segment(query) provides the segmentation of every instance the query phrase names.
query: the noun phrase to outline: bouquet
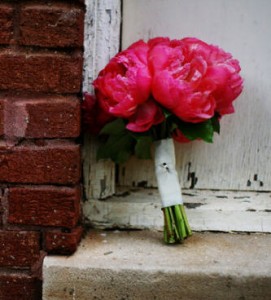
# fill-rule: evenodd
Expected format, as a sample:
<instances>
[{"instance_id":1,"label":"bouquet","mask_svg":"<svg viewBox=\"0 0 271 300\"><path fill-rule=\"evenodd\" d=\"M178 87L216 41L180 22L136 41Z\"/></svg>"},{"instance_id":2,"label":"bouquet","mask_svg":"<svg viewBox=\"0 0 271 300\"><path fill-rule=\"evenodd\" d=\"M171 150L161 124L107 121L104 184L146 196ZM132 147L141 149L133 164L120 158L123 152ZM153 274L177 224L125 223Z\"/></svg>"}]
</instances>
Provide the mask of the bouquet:
<instances>
[{"instance_id":1,"label":"bouquet","mask_svg":"<svg viewBox=\"0 0 271 300\"><path fill-rule=\"evenodd\" d=\"M161 196L164 219L164 241L171 244L181 242L192 233L188 222L183 203L180 184L175 166L174 140L181 143L185 143L195 140L202 140L209 143L213 141L214 132L219 133L221 119L224 114L234 113L233 102L241 92L243 81L240 75L240 69L239 62L221 48L206 43L196 38L186 38L178 40L172 40L162 37L158 37L145 42L141 40L132 45L112 58L94 81L95 95L86 94L83 103L83 121L85 126L90 133L98 134L102 142L97 154L98 159L110 158L117 163L123 163L132 155L145 159L151 158L151 147L153 143L155 149L154 153L155 171L159 192Z\"/></svg>"}]
</instances>

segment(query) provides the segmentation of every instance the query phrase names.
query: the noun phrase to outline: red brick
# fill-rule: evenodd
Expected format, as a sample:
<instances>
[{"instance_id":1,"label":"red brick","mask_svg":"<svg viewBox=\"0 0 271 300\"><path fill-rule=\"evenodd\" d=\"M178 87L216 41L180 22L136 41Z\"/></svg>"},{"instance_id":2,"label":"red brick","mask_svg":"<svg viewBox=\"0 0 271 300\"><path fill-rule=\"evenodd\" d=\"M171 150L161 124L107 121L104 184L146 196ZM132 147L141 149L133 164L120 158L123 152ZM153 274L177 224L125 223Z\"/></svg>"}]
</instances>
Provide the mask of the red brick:
<instances>
[{"instance_id":1,"label":"red brick","mask_svg":"<svg viewBox=\"0 0 271 300\"><path fill-rule=\"evenodd\" d=\"M4 117L5 105L5 101L2 99L0 99L0 135L1 137L4 133Z\"/></svg>"},{"instance_id":2,"label":"red brick","mask_svg":"<svg viewBox=\"0 0 271 300\"><path fill-rule=\"evenodd\" d=\"M51 184L49 183L66 185L79 183L80 177L80 150L79 146L68 142L65 143L60 141L41 141L41 145L39 146L31 144L9 147L3 143L0 146L0 182L15 183Z\"/></svg>"},{"instance_id":3,"label":"red brick","mask_svg":"<svg viewBox=\"0 0 271 300\"><path fill-rule=\"evenodd\" d=\"M39 278L30 276L21 272L11 273L13 272L5 272L1 271L0 274L0 300L37 300L42 299L42 283Z\"/></svg>"},{"instance_id":4,"label":"red brick","mask_svg":"<svg viewBox=\"0 0 271 300\"><path fill-rule=\"evenodd\" d=\"M3 187L2 189L0 185L0 226L3 224L3 220L4 206L4 189Z\"/></svg>"},{"instance_id":5,"label":"red brick","mask_svg":"<svg viewBox=\"0 0 271 300\"><path fill-rule=\"evenodd\" d=\"M14 187L9 189L8 202L9 211L8 216L8 223L11 224L37 225L46 226L56 226L70 228L74 227L78 222L80 214L80 188L59 187L49 186L40 186L32 187L27 186L23 187Z\"/></svg>"},{"instance_id":6,"label":"red brick","mask_svg":"<svg viewBox=\"0 0 271 300\"><path fill-rule=\"evenodd\" d=\"M80 136L80 102L79 98L71 96L64 97L55 95L56 96L37 97L28 99L21 96L20 98L14 98L8 97L6 100L5 112L7 117L5 123L5 132L6 136L13 137L38 138L72 138ZM1 114L1 97L0 99L0 116ZM1 126L0 128L0 135L1 133Z\"/></svg>"},{"instance_id":7,"label":"red brick","mask_svg":"<svg viewBox=\"0 0 271 300\"><path fill-rule=\"evenodd\" d=\"M46 5L38 4L32 4L23 6L21 11L20 20L20 24L21 38L20 43L24 45L32 45L46 47L83 47L84 9L77 7L63 3L63 4Z\"/></svg>"},{"instance_id":8,"label":"red brick","mask_svg":"<svg viewBox=\"0 0 271 300\"><path fill-rule=\"evenodd\" d=\"M80 241L82 236L83 231L82 227L76 227L76 228L71 231L72 232L67 233L57 230L46 231L44 235L45 251L46 251L51 254L62 254L67 255L71 254L75 252Z\"/></svg>"},{"instance_id":9,"label":"red brick","mask_svg":"<svg viewBox=\"0 0 271 300\"><path fill-rule=\"evenodd\" d=\"M13 36L13 19L14 11L11 5L5 4L0 4L0 44L8 44L10 43Z\"/></svg>"},{"instance_id":10,"label":"red brick","mask_svg":"<svg viewBox=\"0 0 271 300\"><path fill-rule=\"evenodd\" d=\"M5 90L18 90L42 92L53 93L75 93L80 92L82 72L82 53L78 53L71 55L63 53L50 52L38 52L18 53L11 50L2 50L0 53L0 89Z\"/></svg>"},{"instance_id":11,"label":"red brick","mask_svg":"<svg viewBox=\"0 0 271 300\"><path fill-rule=\"evenodd\" d=\"M25 268L29 268L39 259L40 255L40 235L38 232L28 231L8 231L0 230L0 267Z\"/></svg>"}]
</instances>

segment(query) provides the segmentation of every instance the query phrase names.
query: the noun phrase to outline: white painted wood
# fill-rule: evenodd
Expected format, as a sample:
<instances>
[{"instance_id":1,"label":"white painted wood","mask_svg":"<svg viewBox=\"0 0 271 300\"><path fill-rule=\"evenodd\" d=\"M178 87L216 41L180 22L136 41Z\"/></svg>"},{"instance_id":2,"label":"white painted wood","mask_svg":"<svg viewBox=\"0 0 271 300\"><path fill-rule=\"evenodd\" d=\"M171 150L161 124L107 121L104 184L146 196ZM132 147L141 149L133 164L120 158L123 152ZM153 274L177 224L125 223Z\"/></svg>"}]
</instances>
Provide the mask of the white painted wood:
<instances>
[{"instance_id":1,"label":"white painted wood","mask_svg":"<svg viewBox=\"0 0 271 300\"><path fill-rule=\"evenodd\" d=\"M84 74L83 91L92 92L92 82L97 76L99 72L119 50L120 44L120 39L121 5L120 0L86 0L85 2L86 8L84 38Z\"/></svg>"},{"instance_id":2,"label":"white painted wood","mask_svg":"<svg viewBox=\"0 0 271 300\"><path fill-rule=\"evenodd\" d=\"M83 92L93 92L92 82L97 76L99 71L108 63L109 59L119 51L120 39L120 23L121 19L120 12L120 0L86 0L85 30L84 45L84 69ZM115 190L115 165L110 161L96 161L96 152L98 144L96 139L86 135L84 141L83 153L84 185L85 194L87 199L96 198L105 198L113 194Z\"/></svg>"},{"instance_id":3,"label":"white painted wood","mask_svg":"<svg viewBox=\"0 0 271 300\"><path fill-rule=\"evenodd\" d=\"M245 87L244 92L235 104L236 113L225 117L221 123L221 135L215 137L214 144L207 144L203 142L194 142L188 145L178 145L177 155L178 167L183 187L189 188L191 186L202 189L249 190L256 190L271 191L271 183L271 84L270 80L271 76L271 20L270 16L271 8L271 1L267 0L172 0L123 0L123 33L122 37L123 49L135 41L142 38L146 39L157 36L168 36L172 38L181 38L187 36L194 36L220 46L231 53L240 60ZM156 185L153 169L153 163L148 161L144 162L133 160L123 166L119 182L123 185L136 185L140 182L146 181L150 187Z\"/></svg>"},{"instance_id":4,"label":"white painted wood","mask_svg":"<svg viewBox=\"0 0 271 300\"><path fill-rule=\"evenodd\" d=\"M189 221L193 230L271 232L271 193L263 193L251 192L256 190L271 191L271 162L270 158L271 140L270 128L271 124L271 83L271 40L271 22L269 18L271 4L270 0L188 0L123 0L123 48L140 38L147 38L160 35L178 38L185 36L196 36L208 42L219 45L240 60L245 81L245 91L236 103L236 113L223 119L221 136L216 136L214 144L210 145L200 142L195 142L188 145L177 145L177 164L183 188L194 186L197 190L185 189L183 193ZM83 204L84 215L87 223L100 227L141 228L152 228L161 229L163 224L162 214L160 210L160 198L156 189L145 189L141 190L130 188L140 186L156 187L153 162L131 159L127 164L120 166L118 182L123 186L128 186L127 196L116 195L104 201L96 200L115 194L115 174L114 165L109 162L95 162L96 143L91 143L87 137L83 151L84 163L84 186L88 201ZM86 17L84 91L91 91L91 83L99 71L118 50L120 15L120 0L88 0ZM211 191L212 188L221 191Z\"/></svg>"},{"instance_id":5,"label":"white painted wood","mask_svg":"<svg viewBox=\"0 0 271 300\"><path fill-rule=\"evenodd\" d=\"M198 191L184 190L183 195L187 214L192 230L197 231L223 231L228 232L232 231L255 232L271 232L271 193L244 192L226 191ZM85 216L88 216L88 222L97 227L106 228L149 228L161 230L163 226L163 218L161 208L160 197L156 189L135 189L129 192L125 191L105 201L94 200L84 204Z\"/></svg>"}]
</instances>

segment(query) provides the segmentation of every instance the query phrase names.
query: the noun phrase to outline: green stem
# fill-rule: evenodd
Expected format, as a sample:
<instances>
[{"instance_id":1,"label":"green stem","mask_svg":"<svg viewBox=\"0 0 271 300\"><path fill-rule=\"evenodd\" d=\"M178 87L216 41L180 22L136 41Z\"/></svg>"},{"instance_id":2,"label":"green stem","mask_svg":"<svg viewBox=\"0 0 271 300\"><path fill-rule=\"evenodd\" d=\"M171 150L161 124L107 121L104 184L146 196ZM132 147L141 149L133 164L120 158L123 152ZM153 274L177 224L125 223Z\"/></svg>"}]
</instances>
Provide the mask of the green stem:
<instances>
[{"instance_id":1,"label":"green stem","mask_svg":"<svg viewBox=\"0 0 271 300\"><path fill-rule=\"evenodd\" d=\"M185 210L183 205L175 205L170 207L166 207L162 209L164 214L164 239L165 243L169 244L180 243L186 238L192 234L187 218Z\"/></svg>"},{"instance_id":2,"label":"green stem","mask_svg":"<svg viewBox=\"0 0 271 300\"><path fill-rule=\"evenodd\" d=\"M189 236L192 235L192 231L189 224L188 219L186 214L185 209L183 205L180 205L181 212L184 219L184 222L186 226L186 231L187 231Z\"/></svg>"},{"instance_id":3,"label":"green stem","mask_svg":"<svg viewBox=\"0 0 271 300\"><path fill-rule=\"evenodd\" d=\"M176 239L176 240L180 240L181 237L180 236L178 228L178 221L175 216L174 211L174 207L168 207L169 212L170 214L172 225L174 235Z\"/></svg>"},{"instance_id":4,"label":"green stem","mask_svg":"<svg viewBox=\"0 0 271 300\"><path fill-rule=\"evenodd\" d=\"M172 225L172 224L169 211L167 208L163 208L164 218L164 238L165 242L170 244L171 243L175 243L174 238L173 230Z\"/></svg>"},{"instance_id":5,"label":"green stem","mask_svg":"<svg viewBox=\"0 0 271 300\"><path fill-rule=\"evenodd\" d=\"M178 229L181 234L180 235L182 239L186 237L186 232L184 224L184 221L180 207L180 205L177 205L173 207L175 212L176 218L176 222L178 225Z\"/></svg>"}]
</instances>

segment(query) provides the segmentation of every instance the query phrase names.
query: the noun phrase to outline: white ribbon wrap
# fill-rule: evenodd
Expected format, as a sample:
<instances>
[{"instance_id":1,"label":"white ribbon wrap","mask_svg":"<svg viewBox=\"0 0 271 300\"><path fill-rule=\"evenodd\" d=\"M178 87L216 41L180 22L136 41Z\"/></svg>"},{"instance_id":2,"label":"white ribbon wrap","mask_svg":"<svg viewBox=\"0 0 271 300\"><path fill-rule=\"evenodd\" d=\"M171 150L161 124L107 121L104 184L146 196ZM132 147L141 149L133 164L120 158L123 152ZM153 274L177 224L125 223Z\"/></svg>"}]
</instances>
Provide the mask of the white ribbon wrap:
<instances>
[{"instance_id":1,"label":"white ribbon wrap","mask_svg":"<svg viewBox=\"0 0 271 300\"><path fill-rule=\"evenodd\" d=\"M167 207L176 205L183 204L182 196L181 193L181 189L175 164L175 151L173 139L163 139L155 142L155 170L158 187L162 202L162 207Z\"/></svg>"}]
</instances>

